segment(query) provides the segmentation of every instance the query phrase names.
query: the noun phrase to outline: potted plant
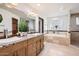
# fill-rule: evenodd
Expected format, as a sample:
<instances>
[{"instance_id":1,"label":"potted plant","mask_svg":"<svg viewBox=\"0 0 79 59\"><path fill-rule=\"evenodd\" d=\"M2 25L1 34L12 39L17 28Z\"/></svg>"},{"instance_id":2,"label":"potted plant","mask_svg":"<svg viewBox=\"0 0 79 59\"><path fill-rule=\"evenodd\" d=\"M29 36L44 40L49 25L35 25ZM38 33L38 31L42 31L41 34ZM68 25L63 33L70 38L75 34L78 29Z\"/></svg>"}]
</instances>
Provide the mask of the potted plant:
<instances>
[{"instance_id":1,"label":"potted plant","mask_svg":"<svg viewBox=\"0 0 79 59\"><path fill-rule=\"evenodd\" d=\"M21 34L19 35L23 36L26 35L28 30L28 24L27 23L24 19L20 19L19 26L19 31Z\"/></svg>"}]
</instances>

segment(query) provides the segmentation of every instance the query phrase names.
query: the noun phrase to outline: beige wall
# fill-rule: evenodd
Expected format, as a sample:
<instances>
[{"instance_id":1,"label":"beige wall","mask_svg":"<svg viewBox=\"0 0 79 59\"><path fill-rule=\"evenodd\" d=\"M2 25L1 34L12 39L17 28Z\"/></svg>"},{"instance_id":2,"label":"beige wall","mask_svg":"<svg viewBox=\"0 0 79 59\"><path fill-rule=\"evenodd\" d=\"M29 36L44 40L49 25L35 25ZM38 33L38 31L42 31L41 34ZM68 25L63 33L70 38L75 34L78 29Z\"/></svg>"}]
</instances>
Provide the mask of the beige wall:
<instances>
[{"instance_id":1,"label":"beige wall","mask_svg":"<svg viewBox=\"0 0 79 59\"><path fill-rule=\"evenodd\" d=\"M75 31L76 32L72 32L70 33L71 37L70 35L71 39L71 42L72 44L79 43L79 31L78 33L79 29L79 25L76 24L76 17L79 17L79 13L75 14L71 14L70 25L70 29L71 31Z\"/></svg>"},{"instance_id":2,"label":"beige wall","mask_svg":"<svg viewBox=\"0 0 79 59\"><path fill-rule=\"evenodd\" d=\"M79 25L76 25L76 17L79 17L79 13L75 14L71 14L70 23L70 30L75 31L79 31Z\"/></svg>"}]
</instances>

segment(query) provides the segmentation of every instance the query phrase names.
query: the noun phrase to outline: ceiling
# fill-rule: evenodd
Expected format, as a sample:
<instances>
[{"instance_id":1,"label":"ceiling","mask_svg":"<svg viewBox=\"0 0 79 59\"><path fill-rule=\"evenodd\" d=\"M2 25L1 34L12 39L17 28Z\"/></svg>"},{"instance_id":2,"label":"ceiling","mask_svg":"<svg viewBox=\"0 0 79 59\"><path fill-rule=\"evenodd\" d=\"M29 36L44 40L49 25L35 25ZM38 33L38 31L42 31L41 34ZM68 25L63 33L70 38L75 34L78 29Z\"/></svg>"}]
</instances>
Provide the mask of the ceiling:
<instances>
[{"instance_id":1,"label":"ceiling","mask_svg":"<svg viewBox=\"0 0 79 59\"><path fill-rule=\"evenodd\" d=\"M46 17L50 17L62 15L68 14L70 12L71 13L75 13L79 12L79 3L40 3L40 6L36 5L39 3L19 3L15 6L15 10L16 9L26 14L31 11L32 12L33 12L39 15L39 16ZM5 7L5 4L1 4L4 5ZM7 2L6 4L8 4ZM9 2L9 4L10 4L10 3ZM10 9L10 8L9 7L9 9ZM11 7L11 9L12 9L12 8Z\"/></svg>"},{"instance_id":2,"label":"ceiling","mask_svg":"<svg viewBox=\"0 0 79 59\"><path fill-rule=\"evenodd\" d=\"M44 3L42 4L41 2L40 7L36 6L33 2L32 4L29 4L32 8L36 10L35 12L42 16L50 17L55 16L63 15L68 13L71 12L69 13L74 13L79 12L79 3Z\"/></svg>"}]
</instances>

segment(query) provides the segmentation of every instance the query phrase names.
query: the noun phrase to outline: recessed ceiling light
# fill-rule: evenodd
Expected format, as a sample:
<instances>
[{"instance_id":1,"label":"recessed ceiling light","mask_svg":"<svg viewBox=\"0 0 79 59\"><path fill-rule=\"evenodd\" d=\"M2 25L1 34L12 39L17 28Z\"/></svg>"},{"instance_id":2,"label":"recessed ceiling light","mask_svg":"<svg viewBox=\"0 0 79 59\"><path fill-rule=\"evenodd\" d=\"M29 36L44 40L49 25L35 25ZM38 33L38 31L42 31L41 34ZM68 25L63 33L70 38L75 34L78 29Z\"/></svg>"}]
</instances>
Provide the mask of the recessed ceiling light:
<instances>
[{"instance_id":1,"label":"recessed ceiling light","mask_svg":"<svg viewBox=\"0 0 79 59\"><path fill-rule=\"evenodd\" d=\"M40 4L37 4L37 6L40 6Z\"/></svg>"},{"instance_id":2,"label":"recessed ceiling light","mask_svg":"<svg viewBox=\"0 0 79 59\"><path fill-rule=\"evenodd\" d=\"M7 8L11 8L13 7L7 4L5 6L9 7Z\"/></svg>"},{"instance_id":3,"label":"recessed ceiling light","mask_svg":"<svg viewBox=\"0 0 79 59\"><path fill-rule=\"evenodd\" d=\"M58 18L53 18L53 20L58 20Z\"/></svg>"},{"instance_id":4,"label":"recessed ceiling light","mask_svg":"<svg viewBox=\"0 0 79 59\"><path fill-rule=\"evenodd\" d=\"M64 9L64 7L62 6L58 9L61 11L65 10Z\"/></svg>"},{"instance_id":5,"label":"recessed ceiling light","mask_svg":"<svg viewBox=\"0 0 79 59\"><path fill-rule=\"evenodd\" d=\"M9 3L7 4L4 5L10 8L16 8L17 4L15 3Z\"/></svg>"}]
</instances>

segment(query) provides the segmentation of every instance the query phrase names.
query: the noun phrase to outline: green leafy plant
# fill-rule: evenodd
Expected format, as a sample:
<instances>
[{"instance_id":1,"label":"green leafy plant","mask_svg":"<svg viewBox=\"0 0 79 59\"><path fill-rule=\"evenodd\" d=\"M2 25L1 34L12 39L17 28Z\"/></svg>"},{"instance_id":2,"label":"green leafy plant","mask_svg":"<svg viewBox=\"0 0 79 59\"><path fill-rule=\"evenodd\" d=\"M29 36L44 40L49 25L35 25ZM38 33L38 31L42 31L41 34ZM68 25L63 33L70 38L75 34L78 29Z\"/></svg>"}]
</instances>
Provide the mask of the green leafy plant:
<instances>
[{"instance_id":1,"label":"green leafy plant","mask_svg":"<svg viewBox=\"0 0 79 59\"><path fill-rule=\"evenodd\" d=\"M19 31L22 32L27 32L28 30L28 24L24 19L20 19L19 26Z\"/></svg>"},{"instance_id":2,"label":"green leafy plant","mask_svg":"<svg viewBox=\"0 0 79 59\"><path fill-rule=\"evenodd\" d=\"M0 23L1 23L3 19L1 14L0 16Z\"/></svg>"}]
</instances>

